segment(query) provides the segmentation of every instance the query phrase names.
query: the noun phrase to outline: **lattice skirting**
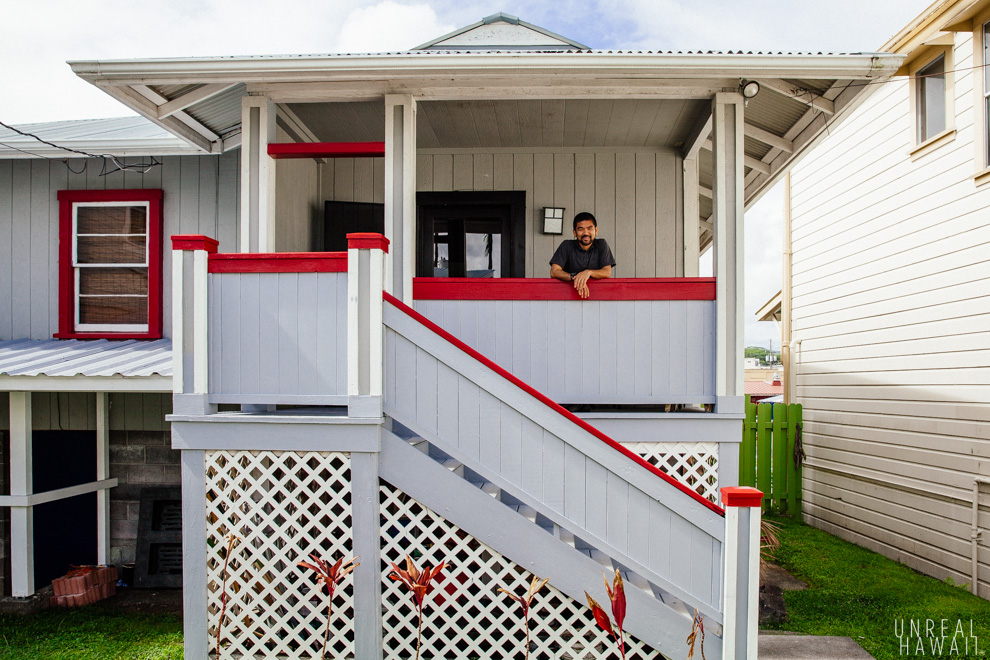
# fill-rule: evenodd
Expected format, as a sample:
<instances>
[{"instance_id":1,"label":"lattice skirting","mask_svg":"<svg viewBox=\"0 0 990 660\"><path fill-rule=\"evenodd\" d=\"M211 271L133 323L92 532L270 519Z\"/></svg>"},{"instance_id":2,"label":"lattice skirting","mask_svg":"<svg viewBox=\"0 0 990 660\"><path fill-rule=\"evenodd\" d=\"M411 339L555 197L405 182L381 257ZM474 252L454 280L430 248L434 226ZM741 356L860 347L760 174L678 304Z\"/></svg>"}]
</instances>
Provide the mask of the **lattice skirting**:
<instances>
[{"instance_id":1,"label":"lattice skirting","mask_svg":"<svg viewBox=\"0 0 990 660\"><path fill-rule=\"evenodd\" d=\"M521 567L389 484L381 482L381 523L382 535L384 650L386 659L411 658L415 652L417 617L411 596L400 583L388 579L389 562L401 565L408 552L420 566L447 561L442 580L430 595L431 602L426 606L421 657L427 659L523 659L525 642L519 607L497 589L504 588L522 595L533 577ZM578 602L560 592L550 584L535 598L531 614L531 659L559 658L570 660L612 660L618 656L614 642L595 623L586 603ZM627 659L663 658L660 654L627 635ZM589 591L607 608L607 597L602 583L589 585Z\"/></svg>"},{"instance_id":2,"label":"lattice skirting","mask_svg":"<svg viewBox=\"0 0 990 660\"><path fill-rule=\"evenodd\" d=\"M208 451L205 456L208 559L207 563L209 647L213 658L221 611L227 536L231 531L240 538L230 555L226 583L227 605L221 633L222 643L220 658L265 657L318 658L321 652L327 611L326 594L316 590L312 573L295 565L313 551L326 559L352 555L350 455L332 452ZM353 593L348 579L335 597L327 657L342 658L353 656Z\"/></svg>"},{"instance_id":3,"label":"lattice skirting","mask_svg":"<svg viewBox=\"0 0 990 660\"><path fill-rule=\"evenodd\" d=\"M623 443L625 447L638 454L652 464L709 500L718 504L719 499L718 480L718 444L702 442L678 443L658 443L642 442L640 443Z\"/></svg>"}]
</instances>

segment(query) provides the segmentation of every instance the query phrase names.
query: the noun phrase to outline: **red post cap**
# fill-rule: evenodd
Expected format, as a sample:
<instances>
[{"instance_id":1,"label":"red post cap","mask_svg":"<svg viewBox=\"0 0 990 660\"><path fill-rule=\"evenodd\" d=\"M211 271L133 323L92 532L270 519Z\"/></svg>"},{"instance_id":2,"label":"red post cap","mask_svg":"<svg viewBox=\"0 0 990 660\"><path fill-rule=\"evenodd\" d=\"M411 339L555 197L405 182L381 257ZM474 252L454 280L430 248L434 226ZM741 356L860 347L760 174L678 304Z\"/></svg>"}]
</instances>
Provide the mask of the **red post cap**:
<instances>
[{"instance_id":1,"label":"red post cap","mask_svg":"<svg viewBox=\"0 0 990 660\"><path fill-rule=\"evenodd\" d=\"M380 249L387 254L390 241L384 235L377 233L347 233L348 249Z\"/></svg>"},{"instance_id":2,"label":"red post cap","mask_svg":"<svg viewBox=\"0 0 990 660\"><path fill-rule=\"evenodd\" d=\"M762 505L763 494L760 490L750 487L721 487L722 504L726 507L758 507Z\"/></svg>"},{"instance_id":3,"label":"red post cap","mask_svg":"<svg viewBox=\"0 0 990 660\"><path fill-rule=\"evenodd\" d=\"M172 249L176 251L203 250L209 253L216 253L218 249L218 240L203 235L174 235L171 237L172 243Z\"/></svg>"}]
</instances>

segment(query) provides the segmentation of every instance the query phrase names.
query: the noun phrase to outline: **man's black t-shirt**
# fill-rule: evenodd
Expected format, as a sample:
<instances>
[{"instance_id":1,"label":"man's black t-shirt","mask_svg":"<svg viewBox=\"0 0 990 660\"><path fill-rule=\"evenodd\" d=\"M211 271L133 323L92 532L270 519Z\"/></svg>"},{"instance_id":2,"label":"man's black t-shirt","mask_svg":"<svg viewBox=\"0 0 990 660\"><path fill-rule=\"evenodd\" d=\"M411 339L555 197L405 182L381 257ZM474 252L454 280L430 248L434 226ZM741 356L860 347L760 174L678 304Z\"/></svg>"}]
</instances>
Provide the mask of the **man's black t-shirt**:
<instances>
[{"instance_id":1,"label":"man's black t-shirt","mask_svg":"<svg viewBox=\"0 0 990 660\"><path fill-rule=\"evenodd\" d=\"M595 239L587 251L581 249L578 240L566 240L562 242L555 252L549 263L558 265L566 272L573 274L586 270L597 270L607 266L615 267L616 265L612 252L604 239Z\"/></svg>"}]
</instances>

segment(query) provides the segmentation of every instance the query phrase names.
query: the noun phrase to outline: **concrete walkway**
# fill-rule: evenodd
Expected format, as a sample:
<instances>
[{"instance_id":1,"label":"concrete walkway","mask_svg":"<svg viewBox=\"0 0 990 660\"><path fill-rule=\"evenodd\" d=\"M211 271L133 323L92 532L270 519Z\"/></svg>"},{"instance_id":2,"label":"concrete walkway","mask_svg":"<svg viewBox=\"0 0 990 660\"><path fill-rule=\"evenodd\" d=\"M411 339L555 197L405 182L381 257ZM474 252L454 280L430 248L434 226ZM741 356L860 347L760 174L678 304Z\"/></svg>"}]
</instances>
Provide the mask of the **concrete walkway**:
<instances>
[{"instance_id":1,"label":"concrete walkway","mask_svg":"<svg viewBox=\"0 0 990 660\"><path fill-rule=\"evenodd\" d=\"M873 656L866 652L856 641L849 637L800 635L794 634L772 634L760 633L758 644L758 657L763 660L872 660Z\"/></svg>"}]
</instances>

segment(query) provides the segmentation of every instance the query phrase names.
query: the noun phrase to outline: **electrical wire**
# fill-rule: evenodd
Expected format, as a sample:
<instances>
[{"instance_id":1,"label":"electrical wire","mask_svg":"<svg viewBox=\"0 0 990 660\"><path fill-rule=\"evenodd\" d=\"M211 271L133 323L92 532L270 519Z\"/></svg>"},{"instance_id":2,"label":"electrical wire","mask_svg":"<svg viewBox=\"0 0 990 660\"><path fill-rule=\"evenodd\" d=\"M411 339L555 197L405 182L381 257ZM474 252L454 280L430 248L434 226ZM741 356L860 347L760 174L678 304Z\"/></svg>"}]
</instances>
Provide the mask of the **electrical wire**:
<instances>
[{"instance_id":1,"label":"electrical wire","mask_svg":"<svg viewBox=\"0 0 990 660\"><path fill-rule=\"evenodd\" d=\"M68 147L62 146L46 140L34 134L24 131L0 121L0 126L5 128L25 137L28 137L53 148L77 154L90 158L97 158L102 160L102 167L99 176L105 176L120 171L136 171L142 174L146 173L154 167L161 165L161 161L152 156L150 161L129 164L121 161L123 159L112 154L95 154ZM82 170L76 171L71 169L66 158L61 159L44 156L4 143L0 143L2 145L23 153L51 160L61 160L70 172L77 174L85 172L88 166L88 162L84 161ZM108 163L113 163L113 169L108 168Z\"/></svg>"}]
</instances>

